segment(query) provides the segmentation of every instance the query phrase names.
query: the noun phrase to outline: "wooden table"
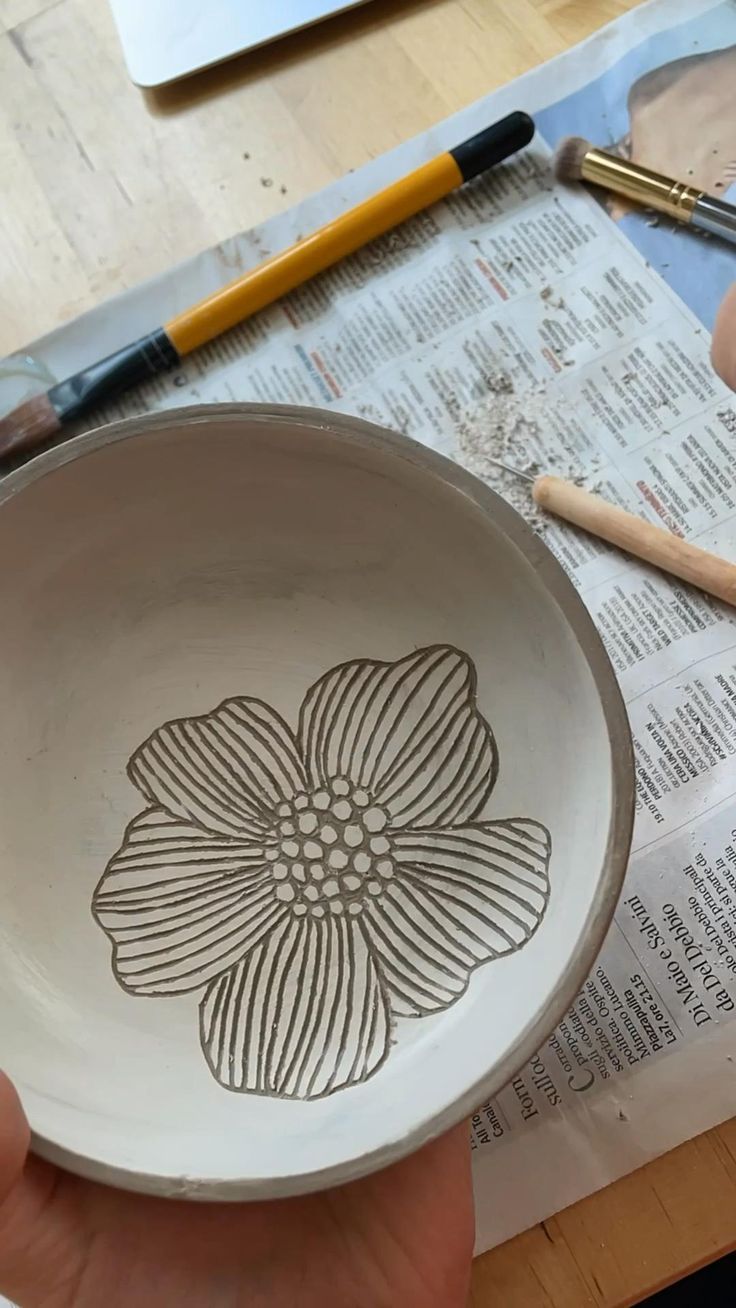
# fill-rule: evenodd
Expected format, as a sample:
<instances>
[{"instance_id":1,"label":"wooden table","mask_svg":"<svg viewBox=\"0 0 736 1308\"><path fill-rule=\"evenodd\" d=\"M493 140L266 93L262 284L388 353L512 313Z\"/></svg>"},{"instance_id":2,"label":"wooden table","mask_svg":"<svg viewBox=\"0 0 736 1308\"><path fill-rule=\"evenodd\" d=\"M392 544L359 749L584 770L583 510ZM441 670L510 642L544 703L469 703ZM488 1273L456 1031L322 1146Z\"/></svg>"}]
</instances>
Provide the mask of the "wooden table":
<instances>
[{"instance_id":1,"label":"wooden table","mask_svg":"<svg viewBox=\"0 0 736 1308\"><path fill-rule=\"evenodd\" d=\"M273 213L579 40L632 5L636 0L384 0L160 93L142 94L127 79L112 21L103 0L0 0L0 353L8 352L106 297ZM622 1308L736 1245L736 1121L710 1132L476 1261L472 1303L477 1308Z\"/></svg>"}]
</instances>

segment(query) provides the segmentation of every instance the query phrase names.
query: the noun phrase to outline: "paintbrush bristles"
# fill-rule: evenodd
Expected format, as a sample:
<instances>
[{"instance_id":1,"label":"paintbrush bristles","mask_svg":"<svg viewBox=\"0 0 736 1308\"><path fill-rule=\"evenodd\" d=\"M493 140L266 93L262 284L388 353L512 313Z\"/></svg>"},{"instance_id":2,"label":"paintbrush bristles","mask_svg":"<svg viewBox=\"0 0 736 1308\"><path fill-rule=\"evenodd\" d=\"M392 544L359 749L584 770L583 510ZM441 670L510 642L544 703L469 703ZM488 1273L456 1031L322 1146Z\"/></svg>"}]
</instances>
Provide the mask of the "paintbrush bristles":
<instances>
[{"instance_id":1,"label":"paintbrush bristles","mask_svg":"<svg viewBox=\"0 0 736 1308\"><path fill-rule=\"evenodd\" d=\"M60 420L47 395L43 393L23 403L5 417L0 418L0 459L28 452L52 437L60 428Z\"/></svg>"},{"instance_id":2,"label":"paintbrush bristles","mask_svg":"<svg viewBox=\"0 0 736 1308\"><path fill-rule=\"evenodd\" d=\"M592 148L590 142L580 137L567 137L560 142L556 149L553 164L554 172L557 179L564 182L581 180L584 160L586 155Z\"/></svg>"}]
</instances>

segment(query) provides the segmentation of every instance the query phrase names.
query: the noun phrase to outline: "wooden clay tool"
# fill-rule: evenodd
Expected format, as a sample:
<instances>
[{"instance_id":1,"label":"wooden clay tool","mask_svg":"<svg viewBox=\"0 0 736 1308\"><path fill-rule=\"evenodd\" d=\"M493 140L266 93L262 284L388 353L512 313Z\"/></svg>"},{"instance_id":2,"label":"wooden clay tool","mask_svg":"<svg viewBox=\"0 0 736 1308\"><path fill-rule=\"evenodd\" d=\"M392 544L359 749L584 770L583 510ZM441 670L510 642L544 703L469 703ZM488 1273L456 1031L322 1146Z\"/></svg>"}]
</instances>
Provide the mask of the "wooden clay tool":
<instances>
[{"instance_id":1,"label":"wooden clay tool","mask_svg":"<svg viewBox=\"0 0 736 1308\"><path fill-rule=\"evenodd\" d=\"M507 471L516 474L530 483L532 499L540 507L648 563L736 607L736 565L632 514L567 480L551 475L532 476L508 465L495 461Z\"/></svg>"}]
</instances>

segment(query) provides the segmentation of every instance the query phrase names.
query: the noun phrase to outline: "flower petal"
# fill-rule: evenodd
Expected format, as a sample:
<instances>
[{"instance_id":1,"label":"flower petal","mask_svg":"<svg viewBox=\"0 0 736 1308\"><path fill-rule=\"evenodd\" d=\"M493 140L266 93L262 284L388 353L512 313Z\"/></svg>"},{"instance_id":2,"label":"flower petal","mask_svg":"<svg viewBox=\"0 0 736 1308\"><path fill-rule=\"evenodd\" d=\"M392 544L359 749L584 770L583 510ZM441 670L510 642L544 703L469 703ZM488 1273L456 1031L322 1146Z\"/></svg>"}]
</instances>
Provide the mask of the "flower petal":
<instances>
[{"instance_id":1,"label":"flower petal","mask_svg":"<svg viewBox=\"0 0 736 1308\"><path fill-rule=\"evenodd\" d=\"M451 647L437 646L421 650L395 663L352 661L332 670L309 690L301 710L299 733L301 747L313 784L323 785L336 777L345 777L366 790L390 812L393 826L429 826L466 821L479 813L492 788L497 768L495 744L489 727L476 708L476 672L468 656Z\"/></svg>"},{"instance_id":2,"label":"flower petal","mask_svg":"<svg viewBox=\"0 0 736 1308\"><path fill-rule=\"evenodd\" d=\"M274 710L258 699L238 698L225 701L210 714L171 721L158 728L132 756L127 770L132 781L149 802L210 831L259 837L279 803L305 787L305 775L291 731Z\"/></svg>"},{"instance_id":3,"label":"flower petal","mask_svg":"<svg viewBox=\"0 0 736 1308\"><path fill-rule=\"evenodd\" d=\"M120 849L111 859L94 893L92 914L113 942L113 971L124 989L141 996L185 993L210 982L253 946L285 916L285 908L275 899L270 871L264 867L263 850L249 842L207 833L160 810L151 810L131 821Z\"/></svg>"},{"instance_id":4,"label":"flower petal","mask_svg":"<svg viewBox=\"0 0 736 1308\"><path fill-rule=\"evenodd\" d=\"M200 1006L200 1039L210 1070L220 1083L231 1090L306 1099L321 1097L367 1078L381 1065L389 1050L390 1016L379 973L359 924L353 918L328 916L324 918L290 918L227 973L211 984Z\"/></svg>"},{"instance_id":5,"label":"flower petal","mask_svg":"<svg viewBox=\"0 0 736 1308\"><path fill-rule=\"evenodd\" d=\"M470 973L480 963L513 952L529 941L542 919L549 897L548 865L550 856L550 835L542 825L524 818L442 830L395 833L391 839L397 874L379 898L366 905L366 926L391 995L391 1009L397 1015L420 1016L448 1006L465 991Z\"/></svg>"}]
</instances>

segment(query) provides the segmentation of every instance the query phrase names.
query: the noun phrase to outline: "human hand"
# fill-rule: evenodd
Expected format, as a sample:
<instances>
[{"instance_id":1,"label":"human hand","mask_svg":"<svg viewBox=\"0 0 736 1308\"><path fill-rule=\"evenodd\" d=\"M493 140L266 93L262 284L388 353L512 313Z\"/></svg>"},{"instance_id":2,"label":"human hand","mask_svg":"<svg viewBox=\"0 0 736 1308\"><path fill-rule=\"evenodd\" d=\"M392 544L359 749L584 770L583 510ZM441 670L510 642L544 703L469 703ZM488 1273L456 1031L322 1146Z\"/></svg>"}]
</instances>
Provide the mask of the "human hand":
<instances>
[{"instance_id":1,"label":"human hand","mask_svg":"<svg viewBox=\"0 0 736 1308\"><path fill-rule=\"evenodd\" d=\"M719 375L732 389L736 391L736 282L729 290L721 303L713 332L711 355L714 368Z\"/></svg>"},{"instance_id":2,"label":"human hand","mask_svg":"<svg viewBox=\"0 0 736 1308\"><path fill-rule=\"evenodd\" d=\"M467 1123L388 1169L331 1191L299 1198L242 1204L197 1204L134 1195L83 1180L28 1155L29 1129L12 1083L0 1073L0 1290L23 1308L243 1308L465 1308L474 1234Z\"/></svg>"}]
</instances>

